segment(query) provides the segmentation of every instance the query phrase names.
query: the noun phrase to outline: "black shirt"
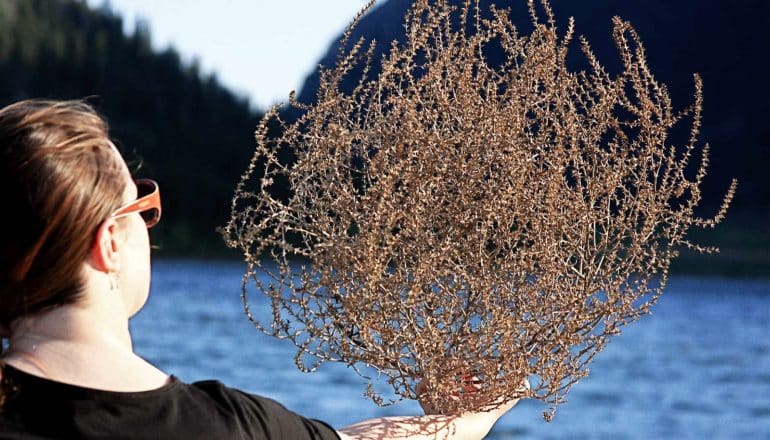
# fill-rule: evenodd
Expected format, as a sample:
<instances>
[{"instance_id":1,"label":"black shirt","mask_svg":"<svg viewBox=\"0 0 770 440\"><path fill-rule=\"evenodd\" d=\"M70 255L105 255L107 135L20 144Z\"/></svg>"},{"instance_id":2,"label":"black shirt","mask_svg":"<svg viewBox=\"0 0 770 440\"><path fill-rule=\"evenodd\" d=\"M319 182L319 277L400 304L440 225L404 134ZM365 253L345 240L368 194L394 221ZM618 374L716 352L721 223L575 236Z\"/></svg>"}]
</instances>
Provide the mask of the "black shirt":
<instances>
[{"instance_id":1,"label":"black shirt","mask_svg":"<svg viewBox=\"0 0 770 440\"><path fill-rule=\"evenodd\" d=\"M0 438L5 439L210 439L266 439L317 440L339 439L334 430L322 422L304 418L288 410L274 400L250 394L228 387L217 381L205 381L187 384L173 377L165 386L154 390L139 392L117 392L98 390L61 383L37 377L5 365L3 371L5 403L0 414Z\"/></svg>"}]
</instances>

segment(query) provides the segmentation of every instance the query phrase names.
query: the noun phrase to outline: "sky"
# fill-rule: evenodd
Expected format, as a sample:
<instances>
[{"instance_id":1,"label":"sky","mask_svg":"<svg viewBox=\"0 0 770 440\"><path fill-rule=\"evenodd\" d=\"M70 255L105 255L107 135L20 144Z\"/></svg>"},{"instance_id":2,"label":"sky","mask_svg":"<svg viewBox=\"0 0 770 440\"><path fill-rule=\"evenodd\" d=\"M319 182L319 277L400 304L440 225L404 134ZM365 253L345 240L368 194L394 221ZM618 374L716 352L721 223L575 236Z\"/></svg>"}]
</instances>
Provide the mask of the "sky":
<instances>
[{"instance_id":1,"label":"sky","mask_svg":"<svg viewBox=\"0 0 770 440\"><path fill-rule=\"evenodd\" d=\"M149 25L154 48L161 50L173 45L187 63L197 58L204 73L215 73L220 82L237 94L248 97L253 106L262 110L274 103L287 100L290 90L299 91L306 76L317 67L317 63L332 41L340 36L345 27L360 9L366 5L365 0L86 0L89 5L100 8L106 1L114 11L123 17L125 30L132 34L137 20L143 20Z\"/></svg>"}]
</instances>

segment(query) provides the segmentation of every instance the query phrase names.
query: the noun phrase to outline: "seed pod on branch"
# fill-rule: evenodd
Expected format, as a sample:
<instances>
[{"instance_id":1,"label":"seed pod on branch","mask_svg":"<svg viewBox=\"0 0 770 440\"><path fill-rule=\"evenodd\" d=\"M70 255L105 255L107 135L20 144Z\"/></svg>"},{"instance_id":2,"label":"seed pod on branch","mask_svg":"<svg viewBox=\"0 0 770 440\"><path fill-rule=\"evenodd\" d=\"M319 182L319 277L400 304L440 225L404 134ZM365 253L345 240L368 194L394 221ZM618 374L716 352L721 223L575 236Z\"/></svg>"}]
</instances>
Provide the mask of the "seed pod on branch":
<instances>
[{"instance_id":1,"label":"seed pod on branch","mask_svg":"<svg viewBox=\"0 0 770 440\"><path fill-rule=\"evenodd\" d=\"M360 15L345 34L335 66L323 69L315 104L296 104L303 112L295 122L284 122L274 107L258 127L256 152L234 195L231 219L223 230L227 244L242 251L248 264L243 293L247 313L264 332L296 343L298 367L309 370L326 360L370 366L386 377L399 398L417 399L416 384L423 381L422 402L447 413L493 406L502 399L530 396L551 404L549 419L572 385L588 374L587 365L621 327L648 313L664 288L669 266L681 246L712 252L685 239L689 228L713 226L722 219L736 188L733 181L715 218L703 219L694 216L708 162L707 148L695 173L687 167L696 151L702 104L700 78L695 77L695 102L683 112L674 112L666 87L655 80L646 63L643 45L631 25L615 17L613 34L624 69L616 76L603 68L584 39L579 39L589 70L572 72L565 61L574 30L572 19L564 35L558 34L548 1L528 2L534 28L529 35L519 34L507 10L481 11L478 2L466 1L458 8L446 0L416 0L405 18L406 42L393 44L383 59L373 59L374 42L346 42ZM260 323L251 316L245 291L251 283L271 298L273 322ZM668 132L688 120L693 127L685 145L672 145ZM474 378L474 390L457 398L458 384L469 375ZM493 46L505 54L503 62L491 64L484 55ZM357 71L360 79L352 90L343 91L342 80ZM377 403L387 403L369 387L367 392ZM528 378L532 388L520 386ZM369 70L377 61L378 73Z\"/></svg>"}]
</instances>

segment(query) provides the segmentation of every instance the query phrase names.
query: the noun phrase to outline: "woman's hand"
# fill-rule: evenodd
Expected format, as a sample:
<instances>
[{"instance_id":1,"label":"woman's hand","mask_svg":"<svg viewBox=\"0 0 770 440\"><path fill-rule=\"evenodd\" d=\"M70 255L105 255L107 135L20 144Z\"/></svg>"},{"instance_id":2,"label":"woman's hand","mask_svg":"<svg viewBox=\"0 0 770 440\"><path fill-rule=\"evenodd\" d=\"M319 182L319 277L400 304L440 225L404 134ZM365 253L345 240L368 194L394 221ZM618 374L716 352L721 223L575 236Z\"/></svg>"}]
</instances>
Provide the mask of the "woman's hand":
<instances>
[{"instance_id":1,"label":"woman's hand","mask_svg":"<svg viewBox=\"0 0 770 440\"><path fill-rule=\"evenodd\" d=\"M469 411L463 413L457 417L458 429L462 432L468 432L473 430L473 428L478 428L478 437L468 437L471 438L481 438L487 434L496 421L519 402L520 398L516 398L507 400L503 398L491 404L487 410ZM462 381L458 386L458 390L450 396L450 400L457 401L464 398L469 398L473 396L482 389L482 385L481 381L478 377L467 374L462 376ZM423 410L426 415L439 415L444 414L440 408L435 408L431 403L424 399L419 399L419 395L424 395L426 391L426 386L424 382L420 382L416 387L416 391L418 395L418 400ZM519 390L524 393L530 389L530 385L527 379L523 379L522 386Z\"/></svg>"},{"instance_id":2,"label":"woman's hand","mask_svg":"<svg viewBox=\"0 0 770 440\"><path fill-rule=\"evenodd\" d=\"M465 399L475 397L478 392L482 390L482 381L476 376L466 374L461 376L461 383L457 385L457 390L449 396L449 400L456 402ZM416 391L420 405L426 415L446 414L447 412L439 408L434 407L430 400L422 397L426 395L427 387L426 382L420 382L416 387ZM530 389L530 385L527 379L524 379L521 387L518 391L525 393ZM491 404L489 408L495 408L509 404L501 400ZM511 400L518 403L519 398Z\"/></svg>"},{"instance_id":3,"label":"woman's hand","mask_svg":"<svg viewBox=\"0 0 770 440\"><path fill-rule=\"evenodd\" d=\"M500 417L517 404L520 399L518 398L502 402L486 411L467 412L454 416L435 414L436 410L421 402L426 415L417 417L390 417L368 420L341 429L337 432L343 440L388 440L392 439L413 440L438 439L447 440L470 440L483 439ZM461 394L472 393L480 389L480 385L475 377L469 377L469 383L463 383L466 388L452 398L460 398ZM530 387L528 381L524 379L521 391L527 391ZM426 392L424 384L418 384L417 388L418 394Z\"/></svg>"}]
</instances>

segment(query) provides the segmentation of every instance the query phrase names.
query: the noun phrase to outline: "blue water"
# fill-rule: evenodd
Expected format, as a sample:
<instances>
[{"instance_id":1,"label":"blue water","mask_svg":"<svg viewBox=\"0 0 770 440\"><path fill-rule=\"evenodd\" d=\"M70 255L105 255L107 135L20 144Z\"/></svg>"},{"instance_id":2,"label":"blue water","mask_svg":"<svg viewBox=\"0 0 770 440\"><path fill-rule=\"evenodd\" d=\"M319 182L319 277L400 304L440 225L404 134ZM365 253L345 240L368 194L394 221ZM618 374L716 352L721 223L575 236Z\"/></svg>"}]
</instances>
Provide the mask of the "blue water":
<instances>
[{"instance_id":1,"label":"blue water","mask_svg":"<svg viewBox=\"0 0 770 440\"><path fill-rule=\"evenodd\" d=\"M602 351L591 366L591 375L575 386L551 423L544 422L540 414L547 408L540 401L523 401L497 423L488 439L770 439L770 280L745 280L674 277L652 314L629 326ZM318 373L306 374L299 372L293 363L294 349L291 343L270 338L253 328L244 315L239 299L242 264L180 261L155 261L151 296L145 308L131 321L136 350L156 365L186 381L216 378L231 386L275 398L294 411L326 421L338 427L366 418L391 415L410 415L420 413L416 402L404 402L382 409L363 397L363 380L343 365L325 364ZM269 309L263 298L254 297L251 308L265 312Z\"/></svg>"}]
</instances>

